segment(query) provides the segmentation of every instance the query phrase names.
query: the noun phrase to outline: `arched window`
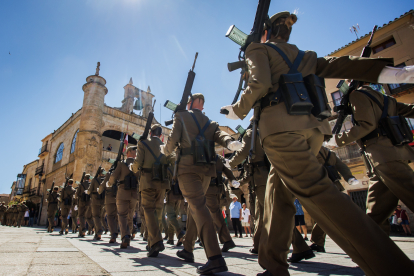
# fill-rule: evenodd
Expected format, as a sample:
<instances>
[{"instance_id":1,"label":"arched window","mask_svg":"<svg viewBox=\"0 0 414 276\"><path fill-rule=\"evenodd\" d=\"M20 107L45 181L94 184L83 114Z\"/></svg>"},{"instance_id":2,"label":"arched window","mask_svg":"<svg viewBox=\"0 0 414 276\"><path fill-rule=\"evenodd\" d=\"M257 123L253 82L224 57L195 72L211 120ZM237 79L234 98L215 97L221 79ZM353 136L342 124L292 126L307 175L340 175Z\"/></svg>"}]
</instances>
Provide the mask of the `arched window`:
<instances>
[{"instance_id":1,"label":"arched window","mask_svg":"<svg viewBox=\"0 0 414 276\"><path fill-rule=\"evenodd\" d=\"M75 134L73 140L72 139L71 149L70 153L72 154L75 150L77 135L79 131L79 129L78 129Z\"/></svg>"},{"instance_id":2,"label":"arched window","mask_svg":"<svg viewBox=\"0 0 414 276\"><path fill-rule=\"evenodd\" d=\"M64 145L65 144L61 143L58 148L56 155L55 162L56 163L60 161L61 161L63 155Z\"/></svg>"}]
</instances>

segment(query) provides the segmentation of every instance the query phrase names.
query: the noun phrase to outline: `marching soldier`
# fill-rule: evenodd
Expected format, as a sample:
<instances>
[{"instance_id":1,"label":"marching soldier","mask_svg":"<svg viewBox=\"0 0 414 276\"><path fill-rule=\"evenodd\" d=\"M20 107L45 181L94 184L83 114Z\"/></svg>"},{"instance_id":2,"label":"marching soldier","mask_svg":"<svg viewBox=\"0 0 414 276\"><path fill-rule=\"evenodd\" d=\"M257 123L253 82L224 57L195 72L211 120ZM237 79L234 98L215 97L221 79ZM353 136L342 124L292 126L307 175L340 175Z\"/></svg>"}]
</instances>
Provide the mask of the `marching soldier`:
<instances>
[{"instance_id":1,"label":"marching soldier","mask_svg":"<svg viewBox=\"0 0 414 276\"><path fill-rule=\"evenodd\" d=\"M91 195L91 206L90 206L92 213L94 224L95 230L95 234L94 239L96 240L100 240L103 232L103 227L101 223L101 215L102 207L104 204L105 191L99 195L98 190L100 186L100 182L104 180L104 176L105 172L106 171L102 170L99 173L98 179L94 178L92 180L90 185L88 189L88 194Z\"/></svg>"},{"instance_id":2,"label":"marching soldier","mask_svg":"<svg viewBox=\"0 0 414 276\"><path fill-rule=\"evenodd\" d=\"M62 219L62 226L60 232L61 235L65 230L65 234L68 234L68 220L67 218L72 207L72 203L74 194L75 194L75 190L72 185L73 185L73 181L74 180L70 179L67 182L67 186L62 189L60 194L60 198L61 204L60 204ZM73 217L73 212L72 215Z\"/></svg>"},{"instance_id":3,"label":"marching soldier","mask_svg":"<svg viewBox=\"0 0 414 276\"><path fill-rule=\"evenodd\" d=\"M138 197L138 176L131 172L130 166L133 163L136 156L136 146L130 146L127 150L127 157L125 162L118 162L117 166L111 175L107 183L107 187L111 187L119 181L118 189L116 198L116 202L121 233L122 242L121 243L120 248L127 248L130 244L133 221L133 215Z\"/></svg>"},{"instance_id":4,"label":"marching soldier","mask_svg":"<svg viewBox=\"0 0 414 276\"><path fill-rule=\"evenodd\" d=\"M141 195L141 204L143 208L145 217L146 225L148 229L148 247L149 251L147 254L148 257L157 257L159 252L163 251L165 249L160 229L162 221L163 208L164 204L165 192L169 187L167 176L165 172L167 164L166 156L160 152L160 147L164 145L160 138L162 131L161 125L156 124L151 127L151 139L140 141L138 143L138 152L134 164L131 166L134 173L140 172L140 186L139 190ZM167 233L167 228L165 232Z\"/></svg>"},{"instance_id":5,"label":"marching soldier","mask_svg":"<svg viewBox=\"0 0 414 276\"><path fill-rule=\"evenodd\" d=\"M72 234L76 233L77 232L78 224L77 226L78 214L78 199L76 196L76 190L75 188L75 193L73 196L73 202L71 210L72 228Z\"/></svg>"},{"instance_id":6,"label":"marching soldier","mask_svg":"<svg viewBox=\"0 0 414 276\"><path fill-rule=\"evenodd\" d=\"M214 224L210 213L206 205L206 193L209 187L211 177L216 177L216 171L214 163L215 154L213 141L232 150L237 150L241 143L235 141L226 133L221 131L217 123L210 120L202 112L204 104L204 96L201 94L194 94L189 100L187 106L188 111L178 112L175 115L172 130L165 146L165 155L171 155L179 144L180 150L180 161L178 167L178 182L183 195L186 199L189 206L189 210L187 220L187 225L195 224L199 235L204 247L208 260L207 264L197 269L197 273L202 274L223 272L228 270L226 263L222 255L218 242ZM194 255L185 249L177 252L177 256L185 260L190 262L194 261Z\"/></svg>"},{"instance_id":7,"label":"marching soldier","mask_svg":"<svg viewBox=\"0 0 414 276\"><path fill-rule=\"evenodd\" d=\"M255 148L256 150L254 158L253 158L247 162L247 173L250 177L249 185L253 185L253 189L256 199L254 209L254 225L255 225L253 241L253 248L249 250L253 254L258 254L259 250L259 243L263 227L264 206L266 187L267 180L269 173L269 167L266 155L260 143L259 135L258 132L255 141ZM231 160L229 160L230 167L234 167L243 162L248 157L251 145L252 133L252 129L247 129L242 139L243 146L240 150L236 152Z\"/></svg>"},{"instance_id":8,"label":"marching soldier","mask_svg":"<svg viewBox=\"0 0 414 276\"><path fill-rule=\"evenodd\" d=\"M140 230L142 238L143 236L143 241L148 241L148 230L146 226L145 216L143 206L142 208L141 199L140 201L140 205L139 209L141 221L141 228ZM140 194L139 193L139 198L141 198Z\"/></svg>"},{"instance_id":9,"label":"marching soldier","mask_svg":"<svg viewBox=\"0 0 414 276\"><path fill-rule=\"evenodd\" d=\"M49 225L48 226L48 232L52 233L54 229L54 218L56 213L58 209L58 198L59 196L57 192L58 192L58 187L56 186L54 186L52 191L49 192L49 195L47 199L48 204L47 215Z\"/></svg>"},{"instance_id":10,"label":"marching soldier","mask_svg":"<svg viewBox=\"0 0 414 276\"><path fill-rule=\"evenodd\" d=\"M107 234L108 230L108 225L105 219L106 214L105 203L104 203L101 208L101 213L100 218L101 216L101 222L104 233L105 234Z\"/></svg>"},{"instance_id":11,"label":"marching soldier","mask_svg":"<svg viewBox=\"0 0 414 276\"><path fill-rule=\"evenodd\" d=\"M317 58L316 53L311 51L303 52L294 45L288 43L292 25L297 21L296 15L285 12L272 15L263 34L262 41L267 43L253 43L248 46L245 54L249 71L248 86L241 97L240 101L233 105L224 107L228 112L227 117L233 119L244 118L258 101L254 114L260 113L259 129L263 148L274 170L280 177L275 177L276 183L267 183L264 220L266 231L262 232L259 249L259 264L268 270L263 275L289 275L286 259L292 235L291 227L280 228L280 225L292 225L295 211L293 201L296 196L309 213L335 242L369 275L385 275L414 273L414 265L407 257L371 219L333 185L322 165L317 160L316 156L320 149L325 135L332 135L327 120L319 121L313 114L297 115L289 115L293 110L288 99L280 100L282 94L296 96L288 89L293 86L279 87L279 79L283 73L286 79L289 71L300 72L304 77L314 74L320 77L358 79L364 81L377 82L384 67L393 63L392 59L374 59L354 57L331 57ZM273 206L266 204L271 202Z\"/></svg>"},{"instance_id":12,"label":"marching soldier","mask_svg":"<svg viewBox=\"0 0 414 276\"><path fill-rule=\"evenodd\" d=\"M2 202L0 205L0 222L3 226L4 225L4 221L5 213L7 209L6 205L5 207L5 202Z\"/></svg>"},{"instance_id":13,"label":"marching soldier","mask_svg":"<svg viewBox=\"0 0 414 276\"><path fill-rule=\"evenodd\" d=\"M88 231L89 233L92 229L94 224L92 219L92 215L90 205L91 205L90 196L87 192L90 184L90 174L85 174L84 181L81 183L79 185L76 192L76 196L78 199L78 215L80 223L78 236L80 237L84 237L85 236L86 226L86 220L88 224Z\"/></svg>"},{"instance_id":14,"label":"marching soldier","mask_svg":"<svg viewBox=\"0 0 414 276\"><path fill-rule=\"evenodd\" d=\"M24 215L27 209L27 206L25 205L25 201L21 202L20 202L17 207L18 209L17 224L18 228L20 228L24 217Z\"/></svg>"},{"instance_id":15,"label":"marching soldier","mask_svg":"<svg viewBox=\"0 0 414 276\"><path fill-rule=\"evenodd\" d=\"M115 243L118 236L118 218L116 200L117 189L117 185L113 185L112 187L107 187L106 183L107 183L111 175L112 174L108 173L105 176L105 178L101 183L99 187L99 193L105 193L105 205L104 207L106 211L107 217L107 221L109 229L111 236L109 243Z\"/></svg>"}]
</instances>

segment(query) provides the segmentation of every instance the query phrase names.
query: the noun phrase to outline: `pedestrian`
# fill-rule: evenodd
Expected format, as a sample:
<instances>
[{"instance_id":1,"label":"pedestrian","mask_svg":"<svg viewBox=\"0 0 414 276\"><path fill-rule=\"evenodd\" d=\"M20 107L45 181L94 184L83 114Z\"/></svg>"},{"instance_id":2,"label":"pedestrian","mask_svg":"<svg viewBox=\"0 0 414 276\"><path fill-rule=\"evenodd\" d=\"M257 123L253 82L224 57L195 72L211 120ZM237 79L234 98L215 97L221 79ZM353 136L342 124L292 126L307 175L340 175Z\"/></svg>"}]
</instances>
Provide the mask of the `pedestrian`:
<instances>
[{"instance_id":1,"label":"pedestrian","mask_svg":"<svg viewBox=\"0 0 414 276\"><path fill-rule=\"evenodd\" d=\"M295 220L295 226L299 232L304 234L304 238L306 241L308 240L307 235L307 229L306 224L304 218L304 212L302 208L302 206L298 199L296 197L294 204L296 209Z\"/></svg>"},{"instance_id":2,"label":"pedestrian","mask_svg":"<svg viewBox=\"0 0 414 276\"><path fill-rule=\"evenodd\" d=\"M243 210L242 211L242 216L243 220L242 221L242 226L244 227L245 235L246 233L245 237L248 237L247 233L247 229L249 231L250 237L252 237L250 225L250 210L247 208L245 203L243 203L242 206Z\"/></svg>"},{"instance_id":3,"label":"pedestrian","mask_svg":"<svg viewBox=\"0 0 414 276\"><path fill-rule=\"evenodd\" d=\"M409 226L410 222L409 217L407 214L406 210L402 209L401 206L402 205L397 205L396 215L397 217L397 221L402 227L404 231L407 236L411 236L411 231Z\"/></svg>"},{"instance_id":4,"label":"pedestrian","mask_svg":"<svg viewBox=\"0 0 414 276\"><path fill-rule=\"evenodd\" d=\"M233 200L229 207L230 211L230 217L233 225L233 229L235 233L234 237L237 237L239 231L239 237L242 238L242 227L241 223L242 217L242 208L241 203L237 201L238 197L234 194L230 195L230 196Z\"/></svg>"},{"instance_id":5,"label":"pedestrian","mask_svg":"<svg viewBox=\"0 0 414 276\"><path fill-rule=\"evenodd\" d=\"M29 222L29 209L26 209L24 216L24 226L28 226Z\"/></svg>"},{"instance_id":6,"label":"pedestrian","mask_svg":"<svg viewBox=\"0 0 414 276\"><path fill-rule=\"evenodd\" d=\"M29 226L32 227L33 227L34 223L35 211L33 207L32 207L30 211L29 212Z\"/></svg>"}]
</instances>

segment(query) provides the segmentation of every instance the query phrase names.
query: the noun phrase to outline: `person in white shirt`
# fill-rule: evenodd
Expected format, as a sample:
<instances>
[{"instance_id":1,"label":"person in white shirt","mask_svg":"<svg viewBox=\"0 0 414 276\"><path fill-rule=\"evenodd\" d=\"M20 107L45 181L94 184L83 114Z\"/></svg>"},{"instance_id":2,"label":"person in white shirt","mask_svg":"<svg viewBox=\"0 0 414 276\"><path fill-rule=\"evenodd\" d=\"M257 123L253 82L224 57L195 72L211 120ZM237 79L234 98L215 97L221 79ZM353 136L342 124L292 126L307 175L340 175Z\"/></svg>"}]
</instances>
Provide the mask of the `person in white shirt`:
<instances>
[{"instance_id":1,"label":"person in white shirt","mask_svg":"<svg viewBox=\"0 0 414 276\"><path fill-rule=\"evenodd\" d=\"M250 210L246 208L246 204L244 202L242 205L242 219L243 217L242 224L243 228L244 226L244 230L246 234L245 238L246 237L248 237L247 233L247 229L248 229L250 236L251 237L252 237L250 225Z\"/></svg>"}]
</instances>

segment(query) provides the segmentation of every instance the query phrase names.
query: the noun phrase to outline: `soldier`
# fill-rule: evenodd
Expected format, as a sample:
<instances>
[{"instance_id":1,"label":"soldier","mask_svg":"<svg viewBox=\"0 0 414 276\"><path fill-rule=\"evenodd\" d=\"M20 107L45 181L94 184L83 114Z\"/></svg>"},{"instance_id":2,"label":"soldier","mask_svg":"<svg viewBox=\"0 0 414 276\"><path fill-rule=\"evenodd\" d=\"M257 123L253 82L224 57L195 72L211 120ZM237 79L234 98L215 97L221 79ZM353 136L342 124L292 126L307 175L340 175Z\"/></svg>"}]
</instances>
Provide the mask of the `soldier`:
<instances>
[{"instance_id":1,"label":"soldier","mask_svg":"<svg viewBox=\"0 0 414 276\"><path fill-rule=\"evenodd\" d=\"M46 201L48 202L47 215L49 225L48 226L48 232L52 233L54 230L54 219L55 215L58 210L58 198L59 196L57 192L58 192L58 187L54 185L53 190L54 191L50 191L48 197Z\"/></svg>"},{"instance_id":2,"label":"soldier","mask_svg":"<svg viewBox=\"0 0 414 276\"><path fill-rule=\"evenodd\" d=\"M92 180L90 185L88 189L88 194L91 195L91 208L95 229L95 233L94 240L100 240L103 232L103 227L101 223L101 215L102 207L104 203L105 192L99 194L98 192L100 185L100 184L104 179L104 175L107 173L103 170L102 169L99 173L98 179L94 178Z\"/></svg>"},{"instance_id":3,"label":"soldier","mask_svg":"<svg viewBox=\"0 0 414 276\"><path fill-rule=\"evenodd\" d=\"M84 237L85 235L86 228L86 224L85 217L88 223L88 229L89 233L91 231L94 224L93 223L90 205L91 205L90 196L87 192L90 184L90 174L85 174L83 183L82 181L79 185L76 192L76 196L78 199L78 215L80 223L78 236L80 237Z\"/></svg>"},{"instance_id":4,"label":"soldier","mask_svg":"<svg viewBox=\"0 0 414 276\"><path fill-rule=\"evenodd\" d=\"M4 221L5 212L7 209L5 205L5 202L1 202L0 207L0 222L3 226L4 225L3 221Z\"/></svg>"},{"instance_id":5,"label":"soldier","mask_svg":"<svg viewBox=\"0 0 414 276\"><path fill-rule=\"evenodd\" d=\"M366 83L351 93L349 98L352 109L355 124L350 130L336 136L336 143L340 146L346 145L355 140L364 152L363 156L370 180L368 192L367 205L367 214L389 234L389 222L385 228L384 225L397 207L399 198L409 209L414 210L414 173L408 163L414 160L414 149L405 142L401 145L397 145L391 140L395 138L384 127L386 118L391 118L394 116L401 116L410 118L414 118L414 105L410 105L398 102L393 97L385 96L371 88L368 83ZM393 77L384 78L383 82L387 83L414 82L414 80L408 81L402 79L398 80ZM414 71L414 65L409 70ZM400 70L396 69L394 75ZM406 135L410 135L409 129Z\"/></svg>"},{"instance_id":6,"label":"soldier","mask_svg":"<svg viewBox=\"0 0 414 276\"><path fill-rule=\"evenodd\" d=\"M148 230L146 226L145 216L143 206L142 208L141 200L140 201L140 205L139 209L141 220L141 228L140 230L142 238L143 236L143 241L148 241ZM141 199L141 197L139 193L139 198Z\"/></svg>"},{"instance_id":7,"label":"soldier","mask_svg":"<svg viewBox=\"0 0 414 276\"><path fill-rule=\"evenodd\" d=\"M130 166L133 163L136 156L136 146L130 146L127 150L127 159L123 162L118 162L115 169L111 175L107 183L107 187L111 187L119 181L118 189L116 198L116 202L121 233L121 243L120 248L127 248L130 244L131 234L132 230L131 226L132 226L133 215L138 197L138 175L131 172Z\"/></svg>"},{"instance_id":8,"label":"soldier","mask_svg":"<svg viewBox=\"0 0 414 276\"><path fill-rule=\"evenodd\" d=\"M25 204L26 201L22 201L24 202L20 202L17 207L18 209L17 224L18 228L20 228L24 217L24 215L27 209L27 206Z\"/></svg>"},{"instance_id":9,"label":"soldier","mask_svg":"<svg viewBox=\"0 0 414 276\"><path fill-rule=\"evenodd\" d=\"M62 225L61 229L59 233L62 235L65 230L65 234L68 234L68 220L67 218L72 207L72 203L74 194L75 194L75 189L71 186L73 185L73 181L74 180L70 179L67 182L67 186L62 189L60 194L60 198L61 204L60 204L62 219Z\"/></svg>"},{"instance_id":10,"label":"soldier","mask_svg":"<svg viewBox=\"0 0 414 276\"><path fill-rule=\"evenodd\" d=\"M202 112L204 104L204 96L200 93L192 95L189 100L187 106L188 111L178 112L175 115L172 130L165 146L165 154L170 155L176 148L179 144L180 150L180 161L178 167L178 182L183 195L186 199L189 206L189 210L187 220L187 227L191 224L196 224L197 231L203 244L208 260L207 264L201 267L197 268L197 273L202 274L223 272L228 270L226 263L222 255L218 242L214 224L210 213L206 205L206 193L209 187L211 177L216 177L216 171L214 163L214 142L219 144L232 150L237 150L241 144L226 133L221 131L217 123L210 120ZM193 254L184 249L177 252L177 256L185 260L191 262L195 260ZM199 146L195 146L196 142ZM199 163L203 165L196 165Z\"/></svg>"},{"instance_id":11,"label":"soldier","mask_svg":"<svg viewBox=\"0 0 414 276\"><path fill-rule=\"evenodd\" d=\"M322 165L317 160L316 156L320 149L325 135L332 135L327 120L320 121L308 111L303 115L289 115L293 110L288 99L280 100L282 92L289 96L295 96L294 91L288 91L292 86L279 87L279 78L284 74L282 80L288 77L289 72L300 73L305 77L314 74L320 77L358 79L364 81L377 82L385 66L392 64L394 60L385 58L375 59L352 57L331 57L317 58L316 53L311 51L302 52L294 45L288 43L292 25L297 21L296 15L284 12L271 16L262 37L262 43L253 43L248 46L245 54L249 71L248 86L236 104L224 107L228 112L227 117L233 119L244 118L257 101L261 104L255 107L255 115L260 110L259 128L262 145L274 171L280 177L274 177L275 183L268 182L266 191L264 223L266 228L262 233L259 249L259 264L268 270L263 275L289 275L286 259L292 235L291 227L283 228L279 225L292 225L295 211L293 201L296 196L309 213L335 242L369 275L385 275L414 273L414 265L386 234L352 202L334 186ZM273 206L266 204L272 202Z\"/></svg>"},{"instance_id":12,"label":"soldier","mask_svg":"<svg viewBox=\"0 0 414 276\"><path fill-rule=\"evenodd\" d=\"M255 140L255 147L256 151L253 159L247 161L247 173L250 177L249 185L253 185L253 189L256 199L254 209L254 225L253 248L249 249L252 254L258 254L259 250L259 243L263 227L264 205L266 186L269 171L269 167L266 155L260 143L259 133L258 131ZM251 145L252 129L247 129L242 139L243 147L238 151L234 155L229 161L230 167L234 167L243 162L248 157Z\"/></svg>"},{"instance_id":13,"label":"soldier","mask_svg":"<svg viewBox=\"0 0 414 276\"><path fill-rule=\"evenodd\" d=\"M105 219L106 215L105 202L102 206L101 211L101 216L100 214L102 227L105 235L106 233L107 235L108 229L108 225Z\"/></svg>"},{"instance_id":14,"label":"soldier","mask_svg":"<svg viewBox=\"0 0 414 276\"><path fill-rule=\"evenodd\" d=\"M77 226L78 214L78 200L76 196L77 195L73 195L73 202L71 210L72 228L72 234L73 234L77 232L78 224ZM75 192L76 194L76 189Z\"/></svg>"},{"instance_id":15,"label":"soldier","mask_svg":"<svg viewBox=\"0 0 414 276\"><path fill-rule=\"evenodd\" d=\"M162 132L161 125L156 124L151 127L151 139L140 141L138 143L138 152L132 168L133 172L136 173L140 172L140 184L141 204L143 208L147 229L148 227L148 247L149 251L147 254L148 257L157 257L159 252L163 251L165 247L164 246L160 228L162 220L165 192L169 187L168 179L163 177L163 170L165 170L167 165L167 160L164 154L160 153L160 147L165 144L160 139ZM167 228L165 232L167 233Z\"/></svg>"},{"instance_id":16,"label":"soldier","mask_svg":"<svg viewBox=\"0 0 414 276\"><path fill-rule=\"evenodd\" d=\"M105 175L105 179L101 182L99 189L99 193L105 193L105 205L104 207L106 211L107 215L107 221L110 233L111 233L111 237L109 241L109 243L115 243L118 236L118 218L116 200L117 189L118 185L114 185L111 187L107 187L106 183L108 182L110 176L110 172Z\"/></svg>"}]
</instances>

